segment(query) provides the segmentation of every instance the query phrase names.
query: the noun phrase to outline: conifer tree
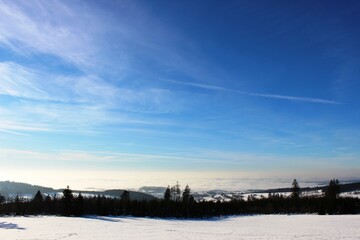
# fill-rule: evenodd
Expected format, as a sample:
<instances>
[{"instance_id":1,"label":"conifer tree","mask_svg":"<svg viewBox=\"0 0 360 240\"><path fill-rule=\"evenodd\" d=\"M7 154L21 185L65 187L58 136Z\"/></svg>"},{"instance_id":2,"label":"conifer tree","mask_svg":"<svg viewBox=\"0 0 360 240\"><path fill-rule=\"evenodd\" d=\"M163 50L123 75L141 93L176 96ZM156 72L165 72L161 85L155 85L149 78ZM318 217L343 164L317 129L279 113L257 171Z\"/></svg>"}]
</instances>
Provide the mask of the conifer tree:
<instances>
[{"instance_id":1,"label":"conifer tree","mask_svg":"<svg viewBox=\"0 0 360 240\"><path fill-rule=\"evenodd\" d=\"M181 191L180 186L178 182L178 180L176 184L177 185L175 185L170 188L170 192L171 200L176 201L180 201L181 199Z\"/></svg>"},{"instance_id":2,"label":"conifer tree","mask_svg":"<svg viewBox=\"0 0 360 240\"><path fill-rule=\"evenodd\" d=\"M44 199L43 196L40 191L37 191L37 192L34 197L32 201L32 207L35 214L37 214L41 212L42 212L43 204Z\"/></svg>"},{"instance_id":3,"label":"conifer tree","mask_svg":"<svg viewBox=\"0 0 360 240\"><path fill-rule=\"evenodd\" d=\"M39 203L43 202L43 196L39 190L38 190L33 199L33 201L37 202L41 202Z\"/></svg>"},{"instance_id":4,"label":"conifer tree","mask_svg":"<svg viewBox=\"0 0 360 240\"><path fill-rule=\"evenodd\" d=\"M84 214L84 199L81 193L80 192L77 198L76 197L75 208L75 212L77 216L82 216L80 215Z\"/></svg>"},{"instance_id":5,"label":"conifer tree","mask_svg":"<svg viewBox=\"0 0 360 240\"><path fill-rule=\"evenodd\" d=\"M293 198L299 198L301 193L301 189L296 179L294 179L292 184L291 191L292 191L291 196Z\"/></svg>"},{"instance_id":6,"label":"conifer tree","mask_svg":"<svg viewBox=\"0 0 360 240\"><path fill-rule=\"evenodd\" d=\"M67 188L63 190L63 199L68 201L72 201L73 199L73 195L72 191L69 187L68 185Z\"/></svg>"},{"instance_id":7,"label":"conifer tree","mask_svg":"<svg viewBox=\"0 0 360 240\"><path fill-rule=\"evenodd\" d=\"M96 213L97 215L101 215L102 213L102 201L101 196L99 193L96 198Z\"/></svg>"},{"instance_id":8,"label":"conifer tree","mask_svg":"<svg viewBox=\"0 0 360 240\"><path fill-rule=\"evenodd\" d=\"M125 190L124 190L120 197L121 199L122 213L122 214L126 215L129 214L130 208L130 195L129 191Z\"/></svg>"},{"instance_id":9,"label":"conifer tree","mask_svg":"<svg viewBox=\"0 0 360 240\"><path fill-rule=\"evenodd\" d=\"M326 191L325 194L326 197L329 198L333 199L337 198L340 193L340 185L338 179L331 179L328 186Z\"/></svg>"},{"instance_id":10,"label":"conifer tree","mask_svg":"<svg viewBox=\"0 0 360 240\"><path fill-rule=\"evenodd\" d=\"M22 198L18 195L16 195L15 199L14 203L15 201L15 214L18 215L22 215L22 207L21 209L22 202Z\"/></svg>"},{"instance_id":11,"label":"conifer tree","mask_svg":"<svg viewBox=\"0 0 360 240\"><path fill-rule=\"evenodd\" d=\"M63 190L63 196L62 200L63 206L63 215L68 216L70 216L72 214L73 194L71 189L70 189L68 185L67 188Z\"/></svg>"},{"instance_id":12,"label":"conifer tree","mask_svg":"<svg viewBox=\"0 0 360 240\"><path fill-rule=\"evenodd\" d=\"M176 201L180 201L181 199L181 191L180 186L177 180L177 184L175 186L175 194L176 192L175 199Z\"/></svg>"},{"instance_id":13,"label":"conifer tree","mask_svg":"<svg viewBox=\"0 0 360 240\"><path fill-rule=\"evenodd\" d=\"M183 192L182 197L182 201L186 203L190 201L191 197L191 191L189 186L187 184Z\"/></svg>"},{"instance_id":14,"label":"conifer tree","mask_svg":"<svg viewBox=\"0 0 360 240\"><path fill-rule=\"evenodd\" d=\"M50 195L46 195L46 197L44 199L43 203L44 207L43 208L45 212L45 213L49 214L49 213L53 214L54 213L54 209L52 209L52 205L54 204L54 201L52 201Z\"/></svg>"},{"instance_id":15,"label":"conifer tree","mask_svg":"<svg viewBox=\"0 0 360 240\"><path fill-rule=\"evenodd\" d=\"M126 190L124 190L121 196L121 200L126 202L130 200L130 192Z\"/></svg>"},{"instance_id":16,"label":"conifer tree","mask_svg":"<svg viewBox=\"0 0 360 240\"><path fill-rule=\"evenodd\" d=\"M171 198L171 193L170 186L168 186L164 194L164 200L169 201Z\"/></svg>"},{"instance_id":17,"label":"conifer tree","mask_svg":"<svg viewBox=\"0 0 360 240\"><path fill-rule=\"evenodd\" d=\"M176 188L177 187L173 186L170 188L170 192L171 200L175 201L176 199Z\"/></svg>"}]
</instances>

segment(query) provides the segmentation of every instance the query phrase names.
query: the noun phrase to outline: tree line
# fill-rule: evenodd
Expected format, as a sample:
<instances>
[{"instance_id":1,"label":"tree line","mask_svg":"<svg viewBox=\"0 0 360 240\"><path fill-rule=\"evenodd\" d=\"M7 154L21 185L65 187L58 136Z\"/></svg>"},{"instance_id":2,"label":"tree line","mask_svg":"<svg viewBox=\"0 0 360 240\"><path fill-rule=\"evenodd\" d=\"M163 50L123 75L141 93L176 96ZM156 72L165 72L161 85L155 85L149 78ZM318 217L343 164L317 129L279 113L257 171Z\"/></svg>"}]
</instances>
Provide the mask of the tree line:
<instances>
[{"instance_id":1,"label":"tree line","mask_svg":"<svg viewBox=\"0 0 360 240\"><path fill-rule=\"evenodd\" d=\"M45 195L38 191L32 199L24 199L18 196L12 199L6 199L0 195L0 215L52 215L75 216L89 215L110 216L166 217L185 218L198 218L245 214L285 214L306 213L329 214L356 214L360 213L360 198L340 197L340 185L338 179L332 179L323 195L319 196L303 196L299 184L295 178L291 188L291 194L287 196L275 193L273 194L269 193L268 197L257 198L250 194L247 199L234 199L230 201L196 201L192 195L190 187L186 186L182 192L178 183L172 187L168 186L164 194L163 199L157 199L145 201L131 200L129 191L125 191L118 197L108 197L103 195L91 196L84 196L80 193L75 195L69 187L64 189L61 197L55 196Z\"/></svg>"}]
</instances>

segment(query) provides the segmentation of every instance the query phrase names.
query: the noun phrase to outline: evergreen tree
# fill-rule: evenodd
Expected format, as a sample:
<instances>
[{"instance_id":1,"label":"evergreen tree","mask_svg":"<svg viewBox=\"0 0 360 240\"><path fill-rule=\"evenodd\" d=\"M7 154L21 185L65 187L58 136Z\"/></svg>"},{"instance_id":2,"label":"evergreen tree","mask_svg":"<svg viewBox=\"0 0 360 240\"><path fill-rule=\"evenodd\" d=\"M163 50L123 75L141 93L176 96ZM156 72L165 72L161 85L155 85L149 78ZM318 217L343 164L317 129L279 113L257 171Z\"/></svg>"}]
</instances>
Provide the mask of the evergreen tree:
<instances>
[{"instance_id":1,"label":"evergreen tree","mask_svg":"<svg viewBox=\"0 0 360 240\"><path fill-rule=\"evenodd\" d=\"M187 184L183 192L182 197L182 201L186 203L190 201L191 197L191 191L189 186Z\"/></svg>"},{"instance_id":2,"label":"evergreen tree","mask_svg":"<svg viewBox=\"0 0 360 240\"><path fill-rule=\"evenodd\" d=\"M177 187L173 186L170 188L170 192L171 200L175 201L176 199L176 188Z\"/></svg>"},{"instance_id":3,"label":"evergreen tree","mask_svg":"<svg viewBox=\"0 0 360 240\"><path fill-rule=\"evenodd\" d=\"M50 195L47 195L44 199L43 205L45 206L43 208L45 213L50 214L54 214L54 209L52 209L52 206L54 201L52 201Z\"/></svg>"},{"instance_id":4,"label":"evergreen tree","mask_svg":"<svg viewBox=\"0 0 360 240\"><path fill-rule=\"evenodd\" d=\"M68 185L67 188L63 190L63 199L65 200L72 201L73 199L73 195L72 191L69 187Z\"/></svg>"},{"instance_id":5,"label":"evergreen tree","mask_svg":"<svg viewBox=\"0 0 360 240\"><path fill-rule=\"evenodd\" d=\"M121 200L125 202L129 201L130 199L130 192L126 190L124 190L121 196Z\"/></svg>"},{"instance_id":6,"label":"evergreen tree","mask_svg":"<svg viewBox=\"0 0 360 240\"><path fill-rule=\"evenodd\" d=\"M5 197L0 194L0 204L4 203L6 199L5 198Z\"/></svg>"},{"instance_id":7,"label":"evergreen tree","mask_svg":"<svg viewBox=\"0 0 360 240\"><path fill-rule=\"evenodd\" d=\"M164 200L169 201L171 198L171 193L170 186L168 186L164 194Z\"/></svg>"},{"instance_id":8,"label":"evergreen tree","mask_svg":"<svg viewBox=\"0 0 360 240\"><path fill-rule=\"evenodd\" d=\"M180 186L178 182L178 180L176 184L177 185L172 186L170 189L170 199L174 201L180 201L181 199L181 191Z\"/></svg>"},{"instance_id":9,"label":"evergreen tree","mask_svg":"<svg viewBox=\"0 0 360 240\"><path fill-rule=\"evenodd\" d=\"M72 206L73 204L73 194L71 189L70 189L68 185L67 188L63 190L63 196L62 200L63 206L63 215L68 216L70 216L72 214L73 210Z\"/></svg>"},{"instance_id":10,"label":"evergreen tree","mask_svg":"<svg viewBox=\"0 0 360 240\"><path fill-rule=\"evenodd\" d=\"M180 201L181 199L181 191L180 186L177 180L177 184L175 186L175 201Z\"/></svg>"},{"instance_id":11,"label":"evergreen tree","mask_svg":"<svg viewBox=\"0 0 360 240\"><path fill-rule=\"evenodd\" d=\"M329 214L334 214L339 212L337 201L338 203L337 198L340 193L340 187L338 179L331 179L325 193L326 205L328 215Z\"/></svg>"},{"instance_id":12,"label":"evergreen tree","mask_svg":"<svg viewBox=\"0 0 360 240\"><path fill-rule=\"evenodd\" d=\"M23 211L22 210L22 198L18 195L16 195L15 200L15 214L18 215L22 215Z\"/></svg>"},{"instance_id":13,"label":"evergreen tree","mask_svg":"<svg viewBox=\"0 0 360 240\"><path fill-rule=\"evenodd\" d=\"M326 188L325 196L328 198L332 199L336 199L340 193L340 187L338 179L331 179L329 183L327 190Z\"/></svg>"},{"instance_id":14,"label":"evergreen tree","mask_svg":"<svg viewBox=\"0 0 360 240\"><path fill-rule=\"evenodd\" d=\"M77 216L80 216L84 214L84 199L81 193L80 192L77 198L76 197L75 206L75 212Z\"/></svg>"},{"instance_id":15,"label":"evergreen tree","mask_svg":"<svg viewBox=\"0 0 360 240\"><path fill-rule=\"evenodd\" d=\"M125 189L121 195L120 199L121 199L122 213L124 215L128 215L130 211L130 195L129 191L126 190Z\"/></svg>"},{"instance_id":16,"label":"evergreen tree","mask_svg":"<svg viewBox=\"0 0 360 240\"><path fill-rule=\"evenodd\" d=\"M96 213L97 215L101 215L102 213L102 201L101 196L99 193L96 198Z\"/></svg>"},{"instance_id":17,"label":"evergreen tree","mask_svg":"<svg viewBox=\"0 0 360 240\"><path fill-rule=\"evenodd\" d=\"M43 208L43 203L44 199L43 196L40 191L37 191L37 192L32 200L32 207L35 214L41 213Z\"/></svg>"},{"instance_id":18,"label":"evergreen tree","mask_svg":"<svg viewBox=\"0 0 360 240\"><path fill-rule=\"evenodd\" d=\"M301 193L301 189L296 179L294 179L292 184L291 191L292 191L291 196L293 198L299 198Z\"/></svg>"},{"instance_id":19,"label":"evergreen tree","mask_svg":"<svg viewBox=\"0 0 360 240\"><path fill-rule=\"evenodd\" d=\"M37 192L34 197L33 200L34 202L38 202L42 203L44 199L43 200L43 196L40 191L37 191Z\"/></svg>"}]
</instances>

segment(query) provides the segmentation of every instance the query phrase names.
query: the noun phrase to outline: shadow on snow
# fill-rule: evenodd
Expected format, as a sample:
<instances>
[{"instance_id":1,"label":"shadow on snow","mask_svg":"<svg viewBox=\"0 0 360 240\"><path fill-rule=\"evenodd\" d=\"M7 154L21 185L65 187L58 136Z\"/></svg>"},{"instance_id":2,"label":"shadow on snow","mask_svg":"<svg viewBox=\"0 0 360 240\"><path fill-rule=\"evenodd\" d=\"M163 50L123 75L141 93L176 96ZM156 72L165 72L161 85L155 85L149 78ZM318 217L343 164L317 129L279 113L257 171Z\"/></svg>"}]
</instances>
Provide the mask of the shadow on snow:
<instances>
[{"instance_id":1,"label":"shadow on snow","mask_svg":"<svg viewBox=\"0 0 360 240\"><path fill-rule=\"evenodd\" d=\"M112 222L121 222L121 220L119 219L114 218L114 217L99 216L93 215L95 216L88 215L90 216L84 216L80 218L90 219L97 220Z\"/></svg>"},{"instance_id":2,"label":"shadow on snow","mask_svg":"<svg viewBox=\"0 0 360 240\"><path fill-rule=\"evenodd\" d=\"M24 230L27 228L19 227L17 224L5 222L0 222L0 229L15 229L20 230Z\"/></svg>"}]
</instances>

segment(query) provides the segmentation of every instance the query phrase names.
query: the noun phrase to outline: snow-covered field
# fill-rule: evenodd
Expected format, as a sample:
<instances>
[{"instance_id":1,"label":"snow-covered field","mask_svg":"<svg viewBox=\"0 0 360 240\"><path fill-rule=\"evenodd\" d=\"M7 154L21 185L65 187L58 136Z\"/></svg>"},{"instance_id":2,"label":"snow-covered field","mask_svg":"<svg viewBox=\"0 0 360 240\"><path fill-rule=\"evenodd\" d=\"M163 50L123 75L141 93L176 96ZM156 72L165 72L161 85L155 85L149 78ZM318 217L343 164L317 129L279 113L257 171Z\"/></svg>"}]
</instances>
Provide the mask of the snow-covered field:
<instances>
[{"instance_id":1,"label":"snow-covered field","mask_svg":"<svg viewBox=\"0 0 360 240\"><path fill-rule=\"evenodd\" d=\"M218 240L243 239L275 239L279 240L302 239L322 239L326 240L351 239L360 239L360 215L327 216L309 215L264 215L260 216L242 216L219 219L201 220L171 220L140 218L123 217L119 218L101 217L72 218L58 217L0 217L0 240L58 240L62 239L69 240L104 240L127 239L138 240L142 239L151 240L160 240L164 239L179 240L190 239L199 240L203 239L210 240L214 239Z\"/></svg>"}]
</instances>

